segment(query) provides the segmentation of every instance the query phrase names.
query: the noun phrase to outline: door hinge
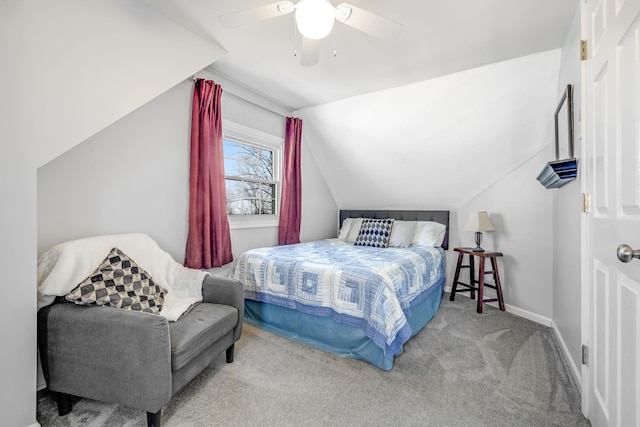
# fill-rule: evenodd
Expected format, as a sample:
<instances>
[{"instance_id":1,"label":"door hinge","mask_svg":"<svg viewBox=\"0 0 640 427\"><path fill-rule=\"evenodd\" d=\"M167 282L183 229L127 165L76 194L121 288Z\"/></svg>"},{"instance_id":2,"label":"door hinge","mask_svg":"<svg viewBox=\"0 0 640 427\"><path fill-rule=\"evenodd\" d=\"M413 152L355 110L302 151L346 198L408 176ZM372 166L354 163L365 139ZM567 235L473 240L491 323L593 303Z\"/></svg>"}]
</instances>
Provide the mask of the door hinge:
<instances>
[{"instance_id":1,"label":"door hinge","mask_svg":"<svg viewBox=\"0 0 640 427\"><path fill-rule=\"evenodd\" d=\"M585 40L581 40L580 43L580 60L583 61L588 59L587 52L587 41Z\"/></svg>"},{"instance_id":2,"label":"door hinge","mask_svg":"<svg viewBox=\"0 0 640 427\"><path fill-rule=\"evenodd\" d=\"M582 193L581 206L581 212L583 213L587 213L591 212L591 207L590 194L586 193Z\"/></svg>"},{"instance_id":3,"label":"door hinge","mask_svg":"<svg viewBox=\"0 0 640 427\"><path fill-rule=\"evenodd\" d=\"M586 345L582 345L582 364L584 365L588 365L588 348Z\"/></svg>"}]
</instances>

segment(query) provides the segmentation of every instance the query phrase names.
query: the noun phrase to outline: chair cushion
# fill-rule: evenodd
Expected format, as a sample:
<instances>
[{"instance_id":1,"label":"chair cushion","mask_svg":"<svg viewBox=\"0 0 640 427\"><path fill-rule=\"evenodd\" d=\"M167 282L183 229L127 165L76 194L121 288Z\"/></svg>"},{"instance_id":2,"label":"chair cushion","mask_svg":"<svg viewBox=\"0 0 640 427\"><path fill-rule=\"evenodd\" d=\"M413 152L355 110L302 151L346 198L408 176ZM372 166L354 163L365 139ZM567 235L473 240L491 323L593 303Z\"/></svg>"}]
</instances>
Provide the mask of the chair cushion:
<instances>
[{"instance_id":1,"label":"chair cushion","mask_svg":"<svg viewBox=\"0 0 640 427\"><path fill-rule=\"evenodd\" d=\"M176 371L183 367L200 354L206 349L232 330L238 322L239 317L237 308L228 305L205 303L201 303L176 322L170 322L171 358L172 370Z\"/></svg>"}]
</instances>

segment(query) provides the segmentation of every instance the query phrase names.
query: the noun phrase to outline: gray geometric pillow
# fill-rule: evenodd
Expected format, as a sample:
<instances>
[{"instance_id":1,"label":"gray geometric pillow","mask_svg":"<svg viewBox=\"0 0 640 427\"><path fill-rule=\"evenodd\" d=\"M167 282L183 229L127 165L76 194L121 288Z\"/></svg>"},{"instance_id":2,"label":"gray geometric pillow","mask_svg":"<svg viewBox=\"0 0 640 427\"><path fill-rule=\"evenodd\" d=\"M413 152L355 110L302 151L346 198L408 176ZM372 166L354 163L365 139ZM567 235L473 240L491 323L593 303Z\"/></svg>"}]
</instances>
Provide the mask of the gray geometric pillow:
<instances>
[{"instance_id":1,"label":"gray geometric pillow","mask_svg":"<svg viewBox=\"0 0 640 427\"><path fill-rule=\"evenodd\" d=\"M386 219L364 219L362 223L358 237L356 238L355 245L362 246L368 246L384 248L388 247L389 240L391 233L391 229L395 220L388 218Z\"/></svg>"},{"instance_id":2,"label":"gray geometric pillow","mask_svg":"<svg viewBox=\"0 0 640 427\"><path fill-rule=\"evenodd\" d=\"M113 248L99 267L73 290L64 297L69 301L84 305L108 305L113 307L147 312L156 314L161 310L164 300L164 295L167 291L155 283L148 273L137 265L134 261L117 248Z\"/></svg>"}]
</instances>

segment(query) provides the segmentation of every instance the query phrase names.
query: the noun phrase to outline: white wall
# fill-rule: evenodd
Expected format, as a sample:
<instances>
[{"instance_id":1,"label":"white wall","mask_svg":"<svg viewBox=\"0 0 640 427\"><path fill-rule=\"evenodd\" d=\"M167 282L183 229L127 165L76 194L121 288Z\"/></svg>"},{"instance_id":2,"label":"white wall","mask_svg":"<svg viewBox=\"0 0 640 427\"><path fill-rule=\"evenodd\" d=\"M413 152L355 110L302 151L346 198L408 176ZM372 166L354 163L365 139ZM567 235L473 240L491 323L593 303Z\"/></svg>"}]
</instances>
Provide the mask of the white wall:
<instances>
[{"instance_id":1,"label":"white wall","mask_svg":"<svg viewBox=\"0 0 640 427\"><path fill-rule=\"evenodd\" d=\"M560 50L554 50L474 69L427 81L356 97L299 111L300 116L312 125L307 128L307 140L339 208L450 209L451 213L450 247L469 246L473 241L472 234L461 230L471 210L488 210L499 231L486 233L487 247L505 253L501 263L505 291L505 301L510 310L549 325L553 311L551 193L538 183L536 177L548 159L553 135L553 112L556 107ZM449 288L457 256L452 250L447 253L447 286Z\"/></svg>"},{"instance_id":2,"label":"white wall","mask_svg":"<svg viewBox=\"0 0 640 427\"><path fill-rule=\"evenodd\" d=\"M300 116L310 124L306 129L311 148L339 207L367 207L439 208L456 209L501 178L516 165L529 158L548 144L552 135L552 117L548 114L555 109L560 50L554 50L461 72L435 79L351 98L298 111Z\"/></svg>"},{"instance_id":3,"label":"white wall","mask_svg":"<svg viewBox=\"0 0 640 427\"><path fill-rule=\"evenodd\" d=\"M65 171L55 174L50 171L48 162L123 117L127 128L127 114L176 85L185 85L184 79L219 58L224 52L216 45L192 34L136 1L108 0L87 2L79 0L33 1L7 0L0 3L0 50L3 54L0 70L0 114L0 175L4 184L0 188L2 204L0 227L1 266L4 272L3 288L11 297L11 305L0 314L0 332L4 350L0 373L0 408L3 424L19 426L35 424L35 264L38 251L63 237L50 228L59 226L48 220L41 239L36 235L37 218L36 201L41 197L52 203L48 192L37 186L47 173L66 183ZM557 78L548 75L554 68L554 53L549 53L523 67L517 62L506 64L514 67L511 78L485 76L519 97L506 99L491 90L472 97L464 84L450 86L450 90L408 95L424 101L404 107L402 99L391 105L397 112L413 111L419 121L430 103L436 111L445 103L451 111L443 122L421 123L428 132L416 134L410 145L414 149L427 141L435 144L421 159L426 161L436 153L451 159L469 147L481 147L480 154L493 146L492 141L507 141L510 145L504 150L494 149L494 158L508 161L535 154L539 141L546 141L549 129L541 115L548 116L547 86L537 87L544 80L553 86L554 101ZM304 148L311 156L302 159L306 169L303 185L320 195L303 200L303 240L334 234L336 225L322 222L333 209L331 195L341 186L362 180L374 190L380 181L361 175L361 159L344 153L343 148L370 141L355 134L348 140L341 139L325 153L316 150L317 145L326 142L313 136L311 116L303 116L307 130ZM394 200L385 207L446 207L446 201L431 197L432 182L450 182L453 174L462 172L468 181L455 181L457 189L474 180L475 163L455 162L427 179L409 180L422 183L409 193L411 201ZM384 147L391 141L396 142L398 126L381 120L361 120L360 109L347 110L351 127L376 125L375 131L386 131L373 139ZM260 245L275 241L275 228L260 233L246 229L236 231L235 240ZM175 239L182 225L158 231L171 251L178 253L180 245ZM503 179L502 175L489 177L459 203L463 206L480 191ZM347 114L343 110L325 123L317 122L320 130L342 125ZM341 169L355 173L327 189L322 183L320 169L326 177L343 177ZM487 131L506 123L518 123L517 131L487 135ZM399 164L417 157L400 145L394 155ZM171 220L173 213L156 210L152 225ZM536 92L530 99L519 89L518 82L528 83ZM115 228L101 216L92 232ZM492 100L495 107L510 106L496 116L486 106L486 99ZM121 226L141 220L136 213L127 218L117 217ZM395 177L384 161L374 173ZM86 202L95 201L97 188L79 195ZM383 97L364 103L363 114L378 102L388 101ZM158 195L158 190L145 181L140 188ZM480 161L484 171L506 170ZM520 273L517 265L504 267L515 275ZM399 177L412 178L412 174L400 168ZM381 199L371 196L362 203L379 203ZM80 218L82 229L89 233L86 218ZM339 155L348 162L331 165ZM529 196L524 195L513 200L514 206ZM119 135L121 131L108 128L105 132ZM476 148L467 153L478 160ZM401 185L393 188L393 194L400 193ZM52 208L51 215L65 219ZM69 231L68 222L60 227ZM57 188L58 195L67 190ZM312 167L317 162L322 169Z\"/></svg>"},{"instance_id":4,"label":"white wall","mask_svg":"<svg viewBox=\"0 0 640 427\"><path fill-rule=\"evenodd\" d=\"M578 178L562 187L551 191L553 195L553 251L554 257L553 280L553 321L558 335L570 362L575 376L580 382L581 352L581 270L580 263L581 231L581 181L579 173ZM563 47L558 86L558 102L564 92L567 84L573 84L574 118L574 155L580 159L582 146L580 137L581 93L581 67L579 59L580 33L580 7L576 11ZM561 157L566 157L567 153L562 153L567 147L561 145ZM562 128L559 132L567 132L566 128ZM584 166L579 164L579 168Z\"/></svg>"},{"instance_id":5,"label":"white wall","mask_svg":"<svg viewBox=\"0 0 640 427\"><path fill-rule=\"evenodd\" d=\"M190 107L192 82L185 81L38 169L38 254L63 241L94 235L138 231L145 230L155 238L161 246L173 254L179 254L185 250L180 243L186 234L185 211L189 199L183 188L188 187L188 159Z\"/></svg>"},{"instance_id":6,"label":"white wall","mask_svg":"<svg viewBox=\"0 0 640 427\"><path fill-rule=\"evenodd\" d=\"M313 123L303 121L301 166L302 172L302 216L300 237L302 242L330 237L335 237L337 228L337 206L320 170L309 143L308 130ZM297 116L297 114L286 110L261 94L248 89L229 77L214 73L209 73L209 75L235 96L224 98L223 114L226 119L258 129L273 135L284 137L284 118L265 110L251 105L251 103L260 105L284 115ZM239 229L232 231L237 237L234 242L234 254L239 254L248 249L263 246L271 246L277 244L277 228L260 230L254 229L245 230ZM238 98L243 99L249 103L243 101Z\"/></svg>"},{"instance_id":7,"label":"white wall","mask_svg":"<svg viewBox=\"0 0 640 427\"><path fill-rule=\"evenodd\" d=\"M189 143L193 82L185 80L170 90L38 169L38 254L60 242L94 235L129 232L147 232L179 262L183 262L187 230L188 202ZM337 208L305 142L302 153L303 187L303 212L301 236L303 240L330 237L335 234ZM253 104L263 104L281 114L286 115L287 111L221 77L204 70L196 74L201 77L210 78L223 85L222 111L225 119L283 138L285 118ZM277 227L232 228L231 233L234 257L251 248L277 245ZM238 98L238 91L245 97L251 97L250 103ZM236 95L225 94L225 90Z\"/></svg>"},{"instance_id":8,"label":"white wall","mask_svg":"<svg viewBox=\"0 0 640 427\"><path fill-rule=\"evenodd\" d=\"M0 266L3 276L0 286L8 301L0 312L0 340L2 344L0 370L0 412L3 425L24 426L35 423L36 345L36 290L35 286L36 228L36 180L35 167L29 155L28 144L21 136L20 125L29 125L26 121L13 121L15 115L4 115L0 128L2 139L0 146L0 198L1 202L0 215ZM25 107L19 103L14 103L14 107ZM0 26L4 25L0 18Z\"/></svg>"},{"instance_id":9,"label":"white wall","mask_svg":"<svg viewBox=\"0 0 640 427\"><path fill-rule=\"evenodd\" d=\"M13 83L29 86L29 91L40 94L36 105L46 113L39 116L37 125L28 130L40 147L34 155L41 165L122 117L177 83L190 73L200 70L223 56L226 52L221 46L194 34L139 1L119 0L99 0L95 1L67 0L52 2L39 0L21 3L29 18L19 24L23 26L22 33L29 37L22 41L26 48L20 59L27 67L29 73Z\"/></svg>"},{"instance_id":10,"label":"white wall","mask_svg":"<svg viewBox=\"0 0 640 427\"><path fill-rule=\"evenodd\" d=\"M36 168L164 91L185 77L218 59L225 52L219 46L189 32L137 1L119 0L86 1L78 0L43 1L4 0L0 4L0 51L3 55L0 70L0 174L3 183L0 187L0 251L0 265L4 274L3 289L12 301L0 314L0 337L2 344L2 363L0 367L0 411L3 425L22 426L35 424L36 400L36 304L37 214L36 209L37 191Z\"/></svg>"},{"instance_id":11,"label":"white wall","mask_svg":"<svg viewBox=\"0 0 640 427\"><path fill-rule=\"evenodd\" d=\"M483 249L502 252L504 256L498 259L505 302L507 310L549 326L553 312L553 253L552 194L537 181L536 177L553 153L550 147L546 147L506 175L457 211L458 222L456 246L474 246L474 233L462 230L470 213L474 211L487 211L497 231L483 233ZM451 276L455 266L454 262L448 262ZM496 294L491 289L486 292L491 298Z\"/></svg>"},{"instance_id":12,"label":"white wall","mask_svg":"<svg viewBox=\"0 0 640 427\"><path fill-rule=\"evenodd\" d=\"M22 83L26 70L22 59L24 44L19 40L24 36L20 21L26 17L26 11L16 4L0 1L0 51L2 55L2 65L0 69L0 116L0 180L0 268L3 272L3 279L0 284L3 294L10 295L10 302L0 313L0 341L3 347L0 368L0 410L3 425L24 426L35 424L36 395L35 391L36 373L36 298L35 289L36 223L36 185L35 162L29 152L37 144L26 136L30 117L24 113L29 105L29 92Z\"/></svg>"},{"instance_id":13,"label":"white wall","mask_svg":"<svg viewBox=\"0 0 640 427\"><path fill-rule=\"evenodd\" d=\"M319 168L314 157L307 138L303 136L301 167L303 171L302 184L302 189L303 193L302 200L302 219L300 236L301 242L323 239L337 236L338 222L338 208ZM303 135L304 133L304 122L303 124Z\"/></svg>"}]
</instances>

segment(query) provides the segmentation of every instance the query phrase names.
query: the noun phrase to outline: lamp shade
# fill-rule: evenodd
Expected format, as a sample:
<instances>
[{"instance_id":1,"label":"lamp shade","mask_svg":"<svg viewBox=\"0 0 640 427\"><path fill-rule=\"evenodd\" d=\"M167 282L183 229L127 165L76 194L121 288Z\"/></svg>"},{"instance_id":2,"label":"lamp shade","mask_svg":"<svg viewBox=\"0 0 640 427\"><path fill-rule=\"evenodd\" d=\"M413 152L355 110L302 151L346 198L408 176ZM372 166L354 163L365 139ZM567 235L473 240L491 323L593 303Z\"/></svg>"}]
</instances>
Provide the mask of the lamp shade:
<instances>
[{"instance_id":1,"label":"lamp shade","mask_svg":"<svg viewBox=\"0 0 640 427\"><path fill-rule=\"evenodd\" d=\"M464 228L464 230L469 231L481 232L488 231L496 231L495 227L489 218L486 211L482 211L478 212L472 212L470 215Z\"/></svg>"},{"instance_id":2,"label":"lamp shade","mask_svg":"<svg viewBox=\"0 0 640 427\"><path fill-rule=\"evenodd\" d=\"M321 39L327 36L331 31L333 27L335 19L335 9L328 0L300 0L296 7L295 17L297 28L304 37L311 39Z\"/></svg>"}]
</instances>

